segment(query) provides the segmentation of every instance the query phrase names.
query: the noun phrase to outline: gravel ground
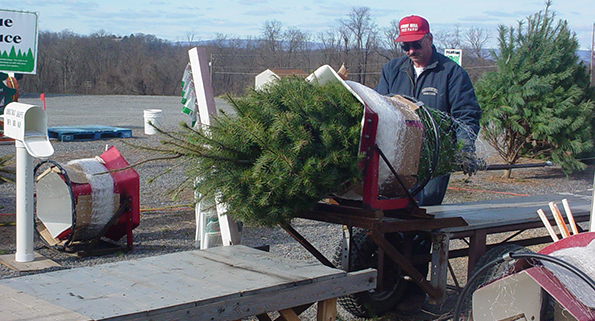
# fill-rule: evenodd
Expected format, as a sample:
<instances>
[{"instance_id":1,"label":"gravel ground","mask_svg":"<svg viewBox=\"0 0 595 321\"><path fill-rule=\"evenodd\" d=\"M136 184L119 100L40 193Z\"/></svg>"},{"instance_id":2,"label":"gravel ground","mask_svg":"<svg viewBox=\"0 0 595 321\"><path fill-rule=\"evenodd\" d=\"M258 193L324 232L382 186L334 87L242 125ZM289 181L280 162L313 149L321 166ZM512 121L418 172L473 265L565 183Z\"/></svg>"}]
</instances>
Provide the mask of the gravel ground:
<instances>
[{"instance_id":1,"label":"gravel ground","mask_svg":"<svg viewBox=\"0 0 595 321\"><path fill-rule=\"evenodd\" d=\"M35 244L35 251L53 260L63 267L59 269L87 266L162 254L195 249L194 235L195 231L194 211L191 206L193 194L189 191L173 199L169 191L184 179L183 168L170 161L154 161L134 167L141 177L141 224L134 231L134 251L96 257L76 258L45 248L38 239ZM157 135L144 135L143 110L157 108L163 110L164 116L163 128L174 130L180 122L189 120L188 116L182 114L178 97L137 96L46 96L48 120L48 126L103 125L128 128L132 130L133 137L125 141L135 144L160 144ZM567 177L556 166L543 168L515 170L512 179L502 179L499 171L481 172L470 178L459 173L454 174L444 203L452 203L511 197L548 194L558 192L583 192L593 188L593 168ZM49 159L62 163L75 159L88 158L101 154L107 145L115 145L129 163L133 164L150 159L151 155L137 150L116 139L79 142L67 142L51 141L56 153ZM271 253L297 260L316 261L313 257L282 230L275 228L244 227L242 243L249 246L269 245ZM5 183L0 185L0 254L12 254L15 249L14 232L15 194L14 185ZM299 219L295 221L295 228L300 232L328 257L332 256L341 234L339 226ZM391 315L381 318L381 320L432 320L439 319L450 310L457 295L453 291L446 304L439 306L425 305L422 312L410 317ZM460 282L465 283L465 259L457 259L452 262ZM0 278L17 277L28 274L13 271L0 264ZM6 142L0 145L0 156L14 154L14 144ZM340 320L358 320L340 308L339 314ZM40 105L39 98L26 97L19 100L24 103ZM223 102L218 100L218 108L227 108ZM306 311L307 318L313 318L313 311ZM532 233L546 235L544 231L537 230ZM495 235L490 238L494 240L505 236ZM457 240L451 247L459 246Z\"/></svg>"}]
</instances>

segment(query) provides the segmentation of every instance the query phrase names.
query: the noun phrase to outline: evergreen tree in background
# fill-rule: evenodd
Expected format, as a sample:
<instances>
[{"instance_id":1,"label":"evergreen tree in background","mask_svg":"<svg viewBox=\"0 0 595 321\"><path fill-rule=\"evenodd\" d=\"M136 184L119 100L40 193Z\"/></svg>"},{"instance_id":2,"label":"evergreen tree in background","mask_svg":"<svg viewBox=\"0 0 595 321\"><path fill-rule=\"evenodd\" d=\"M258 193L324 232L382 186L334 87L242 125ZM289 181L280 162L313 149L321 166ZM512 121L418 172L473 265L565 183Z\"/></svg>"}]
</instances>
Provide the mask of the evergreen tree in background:
<instances>
[{"instance_id":1,"label":"evergreen tree in background","mask_svg":"<svg viewBox=\"0 0 595 321\"><path fill-rule=\"evenodd\" d=\"M531 157L548 159L561 166L565 173L586 168L584 164L577 160L580 154L591 150L593 146L593 91L590 86L588 73L575 54L579 45L575 35L569 28L566 21L557 20L554 13L550 12L551 1L547 1L545 10L518 22L518 27L499 26L499 51L493 53L497 66L497 71L488 73L476 84L476 92L483 111L482 118L483 135L508 164L514 164L522 157ZM509 170L504 177L510 177Z\"/></svg>"}]
</instances>

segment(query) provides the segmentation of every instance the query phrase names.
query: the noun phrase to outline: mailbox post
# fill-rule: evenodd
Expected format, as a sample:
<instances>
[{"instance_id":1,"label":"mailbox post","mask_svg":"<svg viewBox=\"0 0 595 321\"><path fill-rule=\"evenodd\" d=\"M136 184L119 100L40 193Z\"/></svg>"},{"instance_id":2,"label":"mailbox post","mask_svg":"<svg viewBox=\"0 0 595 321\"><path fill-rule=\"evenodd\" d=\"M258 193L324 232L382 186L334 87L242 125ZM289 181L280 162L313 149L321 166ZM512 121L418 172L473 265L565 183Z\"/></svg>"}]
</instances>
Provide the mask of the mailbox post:
<instances>
[{"instance_id":1,"label":"mailbox post","mask_svg":"<svg viewBox=\"0 0 595 321\"><path fill-rule=\"evenodd\" d=\"M33 245L34 234L33 199L34 174L33 169L33 158L46 158L52 155L54 151L47 134L47 120L46 113L41 107L14 102L6 106L4 114L4 124L5 136L15 139L16 155L16 247L15 262L30 262L34 260Z\"/></svg>"}]
</instances>

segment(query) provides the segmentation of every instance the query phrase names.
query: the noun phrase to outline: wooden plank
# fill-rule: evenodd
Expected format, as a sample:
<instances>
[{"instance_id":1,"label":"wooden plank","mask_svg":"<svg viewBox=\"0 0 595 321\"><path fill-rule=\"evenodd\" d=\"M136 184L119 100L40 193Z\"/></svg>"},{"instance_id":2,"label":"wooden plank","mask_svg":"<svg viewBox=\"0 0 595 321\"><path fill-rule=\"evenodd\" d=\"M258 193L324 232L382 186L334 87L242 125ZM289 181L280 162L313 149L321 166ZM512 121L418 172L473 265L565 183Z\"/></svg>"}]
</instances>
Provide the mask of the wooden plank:
<instances>
[{"instance_id":1,"label":"wooden plank","mask_svg":"<svg viewBox=\"0 0 595 321\"><path fill-rule=\"evenodd\" d=\"M181 319L198 320L234 320L271 311L276 311L305 304L338 297L345 295L369 290L376 287L376 271L372 269L360 270L362 271L351 272L335 279L329 279L314 283L286 288L282 291L258 291L254 293L245 293L240 297L203 304L199 302L190 302L157 310L147 311L112 318L108 320L177 320Z\"/></svg>"},{"instance_id":2,"label":"wooden plank","mask_svg":"<svg viewBox=\"0 0 595 321\"><path fill-rule=\"evenodd\" d=\"M284 309L279 311L279 313L288 321L300 321L300 320L296 313L291 309Z\"/></svg>"},{"instance_id":3,"label":"wooden plank","mask_svg":"<svg viewBox=\"0 0 595 321\"><path fill-rule=\"evenodd\" d=\"M291 308L297 315L300 315L311 306L314 305L311 303L309 303L307 304L301 306ZM281 315L274 320L276 321L288 321Z\"/></svg>"},{"instance_id":4,"label":"wooden plank","mask_svg":"<svg viewBox=\"0 0 595 321\"><path fill-rule=\"evenodd\" d=\"M330 212L316 211L298 214L298 217L314 220L351 226L355 226L370 230L378 228L385 233L414 231L438 229L455 226L465 226L467 222L459 217L455 216L448 217L448 216L438 219L410 219L406 220L386 217L380 223L376 218Z\"/></svg>"},{"instance_id":5,"label":"wooden plank","mask_svg":"<svg viewBox=\"0 0 595 321\"><path fill-rule=\"evenodd\" d=\"M71 311L62 307L55 305L4 285L0 285L0 318L5 321L30 320L43 320L66 321L72 321L91 320L91 318L85 316Z\"/></svg>"},{"instance_id":6,"label":"wooden plank","mask_svg":"<svg viewBox=\"0 0 595 321\"><path fill-rule=\"evenodd\" d=\"M549 202L548 204L551 210L557 225L562 236L562 238L570 237L570 233L562 216L557 206L554 202Z\"/></svg>"},{"instance_id":7,"label":"wooden plank","mask_svg":"<svg viewBox=\"0 0 595 321\"><path fill-rule=\"evenodd\" d=\"M97 319L142 310L154 308L156 304L166 305L177 301L170 301L174 296L165 291L141 284L136 284L132 281L119 278L107 278L95 269L75 269L70 271L62 271L43 274L13 279L5 280L2 283L51 303L84 315ZM84 273L89 270L93 273Z\"/></svg>"},{"instance_id":8,"label":"wooden plank","mask_svg":"<svg viewBox=\"0 0 595 321\"><path fill-rule=\"evenodd\" d=\"M519 224L534 223L541 224L540 218L536 213L539 208L547 207L549 202L566 198L572 204L575 218L579 217L581 218L586 217L590 214L591 195L585 193L583 194L558 194L526 197L518 197L503 199L485 201L429 206L426 208L428 213L435 215L435 219L450 217L462 217L468 224L468 226L447 228L440 229L444 232L458 232L486 228L492 228L500 226L505 227Z\"/></svg>"},{"instance_id":9,"label":"wooden plank","mask_svg":"<svg viewBox=\"0 0 595 321\"><path fill-rule=\"evenodd\" d=\"M43 256L36 252L34 252L34 260L29 262L17 262L15 259L15 254L8 254L0 255L0 263L6 266L11 269L18 271L23 272L37 271L53 267L60 267L59 264Z\"/></svg>"},{"instance_id":10,"label":"wooden plank","mask_svg":"<svg viewBox=\"0 0 595 321\"><path fill-rule=\"evenodd\" d=\"M141 311L157 309L185 302L189 298L205 301L240 297L240 291L259 289L267 285L284 284L288 280L238 268L228 267L205 259L184 261L188 255L179 253L178 255L168 255L164 258L156 257L141 261L128 261L87 268L30 276L25 284L18 279L9 279L7 283L59 305L96 318L102 318ZM81 300L93 300L94 304L81 304ZM250 280L250 282L238 282L238 280ZM41 284L41 286L32 286L28 284Z\"/></svg>"},{"instance_id":11,"label":"wooden plank","mask_svg":"<svg viewBox=\"0 0 595 321\"><path fill-rule=\"evenodd\" d=\"M577 226L574 219L570 205L567 199L563 199L562 201L564 209L570 225L573 235L575 235L579 233Z\"/></svg>"},{"instance_id":12,"label":"wooden plank","mask_svg":"<svg viewBox=\"0 0 595 321\"><path fill-rule=\"evenodd\" d=\"M216 262L254 271L257 271L271 275L279 275L290 279L294 281L307 280L324 276L329 274L329 271L336 271L332 274L340 273L338 270L323 266L318 263L304 262L294 262L286 260L280 257L273 256L269 253L255 250L251 248L243 246L230 248L228 247L205 250L199 253L190 253L193 255L198 255L212 260Z\"/></svg>"},{"instance_id":13,"label":"wooden plank","mask_svg":"<svg viewBox=\"0 0 595 321\"><path fill-rule=\"evenodd\" d=\"M333 298L328 300L320 301L318 302L317 313L317 321L333 321L336 319L337 313L337 298Z\"/></svg>"},{"instance_id":14,"label":"wooden plank","mask_svg":"<svg viewBox=\"0 0 595 321\"><path fill-rule=\"evenodd\" d=\"M431 274L430 281L431 285L439 290L442 294L441 299L430 303L437 304L444 303L446 299L447 277L448 255L450 239L448 234L442 233L432 234L432 249Z\"/></svg>"},{"instance_id":15,"label":"wooden plank","mask_svg":"<svg viewBox=\"0 0 595 321\"><path fill-rule=\"evenodd\" d=\"M211 115L215 115L217 114L211 82L210 78L207 55L205 47L195 47L188 50L192 72L199 113L201 124L210 125Z\"/></svg>"},{"instance_id":16,"label":"wooden plank","mask_svg":"<svg viewBox=\"0 0 595 321\"><path fill-rule=\"evenodd\" d=\"M472 274L473 270L480 257L486 252L486 246L487 234L485 229L479 229L470 237L469 246L468 263L467 270L468 268L467 274L469 278Z\"/></svg>"}]
</instances>

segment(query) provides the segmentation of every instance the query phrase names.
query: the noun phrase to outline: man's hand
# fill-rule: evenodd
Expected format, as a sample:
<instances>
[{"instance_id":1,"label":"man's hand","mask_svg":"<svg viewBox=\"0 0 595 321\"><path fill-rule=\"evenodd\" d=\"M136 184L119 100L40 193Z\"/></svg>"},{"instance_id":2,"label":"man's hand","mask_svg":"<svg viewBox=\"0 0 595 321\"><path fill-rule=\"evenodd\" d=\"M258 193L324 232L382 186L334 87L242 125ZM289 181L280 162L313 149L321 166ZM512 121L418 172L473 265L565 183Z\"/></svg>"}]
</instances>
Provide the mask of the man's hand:
<instances>
[{"instance_id":1,"label":"man's hand","mask_svg":"<svg viewBox=\"0 0 595 321\"><path fill-rule=\"evenodd\" d=\"M484 160L477 157L475 153L465 152L461 152L458 156L458 162L460 167L464 174L471 176L477 172L477 171L486 167L486 164Z\"/></svg>"}]
</instances>

